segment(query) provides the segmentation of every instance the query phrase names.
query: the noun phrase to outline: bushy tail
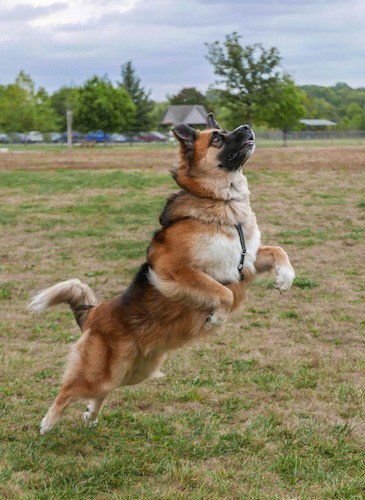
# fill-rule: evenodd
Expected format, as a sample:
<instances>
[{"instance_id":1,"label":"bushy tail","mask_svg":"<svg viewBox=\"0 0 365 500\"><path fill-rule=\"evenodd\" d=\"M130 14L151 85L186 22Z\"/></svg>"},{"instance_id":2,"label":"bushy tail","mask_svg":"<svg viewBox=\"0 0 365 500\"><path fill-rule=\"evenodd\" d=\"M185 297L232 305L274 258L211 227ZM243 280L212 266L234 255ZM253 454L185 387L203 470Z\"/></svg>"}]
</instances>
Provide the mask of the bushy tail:
<instances>
[{"instance_id":1,"label":"bushy tail","mask_svg":"<svg viewBox=\"0 0 365 500\"><path fill-rule=\"evenodd\" d=\"M61 282L47 289L41 291L33 297L28 307L31 312L36 313L42 312L48 308L55 306L62 303L68 303L74 314L77 322L81 329L90 309L97 305L97 300L94 294L88 285L83 283L77 279L72 279Z\"/></svg>"}]
</instances>

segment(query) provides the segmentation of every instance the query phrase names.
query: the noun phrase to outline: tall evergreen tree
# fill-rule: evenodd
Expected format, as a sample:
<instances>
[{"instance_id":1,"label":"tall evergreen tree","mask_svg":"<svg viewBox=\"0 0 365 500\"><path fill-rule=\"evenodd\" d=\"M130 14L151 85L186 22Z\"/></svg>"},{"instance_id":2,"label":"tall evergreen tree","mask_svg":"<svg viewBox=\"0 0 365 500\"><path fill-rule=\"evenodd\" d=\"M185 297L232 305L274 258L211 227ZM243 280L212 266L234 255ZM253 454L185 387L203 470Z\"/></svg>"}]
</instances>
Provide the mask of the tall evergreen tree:
<instances>
[{"instance_id":1,"label":"tall evergreen tree","mask_svg":"<svg viewBox=\"0 0 365 500\"><path fill-rule=\"evenodd\" d=\"M136 109L136 115L134 123L131 130L137 132L150 130L152 122L151 118L151 114L154 104L150 97L151 92L146 90L141 84L141 80L137 76L131 60L121 66L121 74L122 80L118 84L128 92L134 102Z\"/></svg>"}]
</instances>

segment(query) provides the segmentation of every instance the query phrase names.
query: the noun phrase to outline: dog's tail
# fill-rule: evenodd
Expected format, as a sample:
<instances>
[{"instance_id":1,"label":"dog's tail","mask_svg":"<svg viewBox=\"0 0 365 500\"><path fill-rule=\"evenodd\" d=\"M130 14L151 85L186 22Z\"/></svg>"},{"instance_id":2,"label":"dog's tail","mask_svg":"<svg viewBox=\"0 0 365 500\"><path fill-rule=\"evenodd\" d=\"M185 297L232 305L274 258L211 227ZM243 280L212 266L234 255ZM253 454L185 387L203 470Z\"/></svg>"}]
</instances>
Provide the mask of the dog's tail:
<instances>
[{"instance_id":1,"label":"dog's tail","mask_svg":"<svg viewBox=\"0 0 365 500\"><path fill-rule=\"evenodd\" d=\"M33 297L28 307L31 312L36 313L42 312L48 308L55 306L62 303L68 303L74 315L76 320L81 329L91 308L97 305L97 299L89 286L76 279L66 280L51 287L41 291Z\"/></svg>"}]
</instances>

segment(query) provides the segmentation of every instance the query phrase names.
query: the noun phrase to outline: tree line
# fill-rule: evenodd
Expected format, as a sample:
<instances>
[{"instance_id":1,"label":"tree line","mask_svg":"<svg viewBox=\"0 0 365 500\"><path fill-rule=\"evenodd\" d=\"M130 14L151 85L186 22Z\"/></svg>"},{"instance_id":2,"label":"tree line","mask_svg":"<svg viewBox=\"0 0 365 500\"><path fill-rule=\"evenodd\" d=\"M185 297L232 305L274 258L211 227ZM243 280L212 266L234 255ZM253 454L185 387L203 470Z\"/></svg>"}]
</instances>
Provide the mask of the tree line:
<instances>
[{"instance_id":1,"label":"tree line","mask_svg":"<svg viewBox=\"0 0 365 500\"><path fill-rule=\"evenodd\" d=\"M239 35L235 32L226 36L224 42L206 43L207 51L206 58L213 66L217 79L204 94L195 88L183 88L178 94L167 96L166 102L154 102L151 98L151 91L144 88L130 60L121 66L120 81L113 82L106 76L93 75L80 86L64 86L49 95L44 87L37 88L30 75L20 71L14 82L8 85L0 85L0 132L25 132L36 129L42 132L66 130L66 110L73 109L74 128L83 132L100 129L106 132L139 132L158 128L159 119L168 104L200 104L215 112L224 127L230 129L245 121L257 127L281 130L285 133L300 128L300 118L324 118L336 121L339 129L365 129L365 88L354 89L342 82L330 87L310 85L297 86L291 76L282 69L280 51L275 47L266 49L260 44L242 46Z\"/></svg>"}]
</instances>

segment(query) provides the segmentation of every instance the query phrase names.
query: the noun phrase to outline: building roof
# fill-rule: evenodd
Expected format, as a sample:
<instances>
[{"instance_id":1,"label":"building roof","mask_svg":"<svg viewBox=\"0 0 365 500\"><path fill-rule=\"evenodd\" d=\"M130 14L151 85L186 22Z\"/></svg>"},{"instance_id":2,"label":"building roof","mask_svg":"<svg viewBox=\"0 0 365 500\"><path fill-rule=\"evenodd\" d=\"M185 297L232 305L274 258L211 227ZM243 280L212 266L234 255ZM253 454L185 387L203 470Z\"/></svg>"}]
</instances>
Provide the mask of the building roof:
<instances>
[{"instance_id":1,"label":"building roof","mask_svg":"<svg viewBox=\"0 0 365 500\"><path fill-rule=\"evenodd\" d=\"M329 120L323 119L301 119L300 122L301 123L310 127L325 126L333 126L337 125L337 123Z\"/></svg>"},{"instance_id":2,"label":"building roof","mask_svg":"<svg viewBox=\"0 0 365 500\"><path fill-rule=\"evenodd\" d=\"M163 114L160 121L160 125L170 125L172 126L181 123L192 125L198 125L205 124L206 122L207 111L205 109L203 105L170 105Z\"/></svg>"}]
</instances>

